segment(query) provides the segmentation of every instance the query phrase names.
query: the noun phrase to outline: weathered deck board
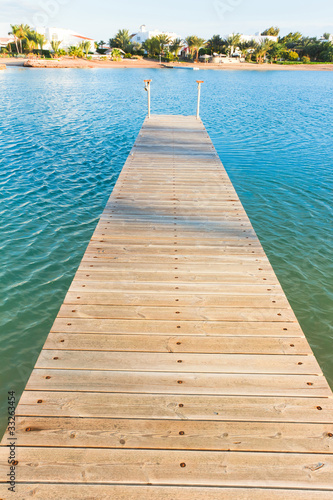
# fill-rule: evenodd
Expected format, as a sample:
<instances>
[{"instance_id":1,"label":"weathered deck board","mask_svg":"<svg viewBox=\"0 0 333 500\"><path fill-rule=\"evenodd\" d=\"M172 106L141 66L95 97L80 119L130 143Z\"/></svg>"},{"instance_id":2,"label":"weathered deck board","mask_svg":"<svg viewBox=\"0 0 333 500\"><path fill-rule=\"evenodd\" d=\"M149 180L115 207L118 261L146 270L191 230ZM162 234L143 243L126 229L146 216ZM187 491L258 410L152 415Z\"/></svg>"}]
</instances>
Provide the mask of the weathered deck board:
<instances>
[{"instance_id":1,"label":"weathered deck board","mask_svg":"<svg viewBox=\"0 0 333 500\"><path fill-rule=\"evenodd\" d=\"M327 500L333 496L333 402L332 393L308 344L285 295L202 123L193 117L171 116L152 116L143 126L94 233L17 408L17 498L56 499L197 500ZM6 476L8 469L5 434L0 451L0 498L7 498Z\"/></svg>"}]
</instances>

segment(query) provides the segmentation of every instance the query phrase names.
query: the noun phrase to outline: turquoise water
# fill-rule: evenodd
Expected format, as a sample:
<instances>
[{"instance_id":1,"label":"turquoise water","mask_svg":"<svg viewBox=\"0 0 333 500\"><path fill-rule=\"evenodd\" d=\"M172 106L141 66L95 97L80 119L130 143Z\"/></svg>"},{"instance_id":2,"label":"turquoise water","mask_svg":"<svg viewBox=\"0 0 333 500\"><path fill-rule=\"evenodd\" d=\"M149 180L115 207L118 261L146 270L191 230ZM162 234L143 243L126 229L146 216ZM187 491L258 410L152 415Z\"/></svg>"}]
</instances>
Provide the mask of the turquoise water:
<instances>
[{"instance_id":1,"label":"turquoise water","mask_svg":"<svg viewBox=\"0 0 333 500\"><path fill-rule=\"evenodd\" d=\"M18 396L24 387L110 193L144 119L146 111L146 94L143 89L143 78L152 78L152 111L158 113L195 114L196 78L203 79L201 115L214 143L326 376L333 383L333 339L332 316L333 307L332 252L332 165L333 74L329 72L263 72L164 70L33 70L13 68L0 73L0 211L1 215L0 258L1 269L0 290L0 370L2 430L6 419L7 390L15 390Z\"/></svg>"}]
</instances>

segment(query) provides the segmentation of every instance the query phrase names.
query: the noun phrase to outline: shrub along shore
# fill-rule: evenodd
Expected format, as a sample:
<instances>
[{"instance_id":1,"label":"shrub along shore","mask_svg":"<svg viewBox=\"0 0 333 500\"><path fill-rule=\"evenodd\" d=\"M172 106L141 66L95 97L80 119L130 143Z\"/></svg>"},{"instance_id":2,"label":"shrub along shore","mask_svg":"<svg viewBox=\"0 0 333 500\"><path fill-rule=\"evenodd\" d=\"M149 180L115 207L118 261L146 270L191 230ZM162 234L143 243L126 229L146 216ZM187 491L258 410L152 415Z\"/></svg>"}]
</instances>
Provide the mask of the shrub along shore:
<instances>
[{"instance_id":1,"label":"shrub along shore","mask_svg":"<svg viewBox=\"0 0 333 500\"><path fill-rule=\"evenodd\" d=\"M225 38L215 34L208 41L193 34L185 38L172 40L164 34L148 39L142 44L133 42L128 30L124 29L118 31L116 35L107 42L103 41L95 42L95 51L102 60L117 62L140 60L144 57L164 63L191 62L199 62L201 56L223 55L234 58L240 57L246 63L277 65L333 63L333 36L325 32L321 38L313 37L305 37L299 32L290 33L284 37L279 36L280 30L276 27L271 27L261 33L262 38L243 41L242 35L237 33ZM11 25L14 42L1 49L0 55L4 58L26 56L30 59L51 59L68 58L84 60L96 64L93 60L94 55L91 51L91 45L88 41L84 41L75 46L63 48L62 41L52 41L50 50L45 50L47 41L44 35L38 33L28 26L22 25Z\"/></svg>"}]
</instances>

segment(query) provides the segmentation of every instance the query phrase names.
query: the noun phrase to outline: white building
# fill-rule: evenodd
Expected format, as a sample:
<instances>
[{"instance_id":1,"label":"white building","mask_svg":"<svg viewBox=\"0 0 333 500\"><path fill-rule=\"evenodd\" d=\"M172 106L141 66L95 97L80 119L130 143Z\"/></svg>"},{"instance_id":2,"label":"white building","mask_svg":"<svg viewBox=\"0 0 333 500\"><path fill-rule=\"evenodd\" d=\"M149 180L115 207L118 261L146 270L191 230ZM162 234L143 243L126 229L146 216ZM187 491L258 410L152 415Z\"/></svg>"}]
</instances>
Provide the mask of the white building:
<instances>
[{"instance_id":1,"label":"white building","mask_svg":"<svg viewBox=\"0 0 333 500\"><path fill-rule=\"evenodd\" d=\"M250 42L250 41L254 41L258 44L260 44L265 41L268 40L272 41L273 42L278 42L278 36L271 36L261 35L258 33L254 35L241 35L241 43ZM233 35L228 35L231 36Z\"/></svg>"},{"instance_id":2,"label":"white building","mask_svg":"<svg viewBox=\"0 0 333 500\"><path fill-rule=\"evenodd\" d=\"M328 39L326 39L322 37L318 40L321 41L323 43L327 42L332 43L333 43L333 35L331 34L330 34Z\"/></svg>"},{"instance_id":3,"label":"white building","mask_svg":"<svg viewBox=\"0 0 333 500\"><path fill-rule=\"evenodd\" d=\"M167 36L173 41L178 38L179 38L176 33L172 32L164 32L157 30L147 30L146 26L145 25L141 25L138 33L131 35L132 42L140 43L141 44L145 42L146 40L150 39L159 35L165 35Z\"/></svg>"},{"instance_id":4,"label":"white building","mask_svg":"<svg viewBox=\"0 0 333 500\"><path fill-rule=\"evenodd\" d=\"M13 36L3 36L5 37L0 37L0 47L6 48L9 45L7 44L15 43L15 40Z\"/></svg>"},{"instance_id":5,"label":"white building","mask_svg":"<svg viewBox=\"0 0 333 500\"><path fill-rule=\"evenodd\" d=\"M90 52L95 52L94 39L84 36L72 30L50 27L36 27L35 30L39 33L44 35L47 41L44 47L45 50L51 50L51 41L61 41L60 48L67 49L71 46L76 46L83 42L89 41L90 45Z\"/></svg>"}]
</instances>

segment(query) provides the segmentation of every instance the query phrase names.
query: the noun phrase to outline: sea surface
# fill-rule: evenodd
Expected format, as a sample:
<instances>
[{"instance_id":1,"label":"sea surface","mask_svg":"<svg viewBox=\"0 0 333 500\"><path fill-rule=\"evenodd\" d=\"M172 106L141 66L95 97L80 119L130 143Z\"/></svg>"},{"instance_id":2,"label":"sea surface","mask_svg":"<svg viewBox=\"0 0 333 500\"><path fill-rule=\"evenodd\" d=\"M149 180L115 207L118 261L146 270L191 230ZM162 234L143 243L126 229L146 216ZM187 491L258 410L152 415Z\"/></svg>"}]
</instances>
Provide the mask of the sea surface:
<instances>
[{"instance_id":1,"label":"sea surface","mask_svg":"<svg viewBox=\"0 0 333 500\"><path fill-rule=\"evenodd\" d=\"M201 114L204 123L325 374L333 385L333 260L332 256L333 198L332 160L333 132L333 73L323 71L209 71L137 69L38 69L10 68L0 73L0 213L1 217L0 252L0 435L4 429L7 417L7 392L14 390L18 399L25 385L103 209L145 117L147 96L143 88L144 78L152 78L152 113L196 114L196 79L203 79Z\"/></svg>"}]
</instances>

